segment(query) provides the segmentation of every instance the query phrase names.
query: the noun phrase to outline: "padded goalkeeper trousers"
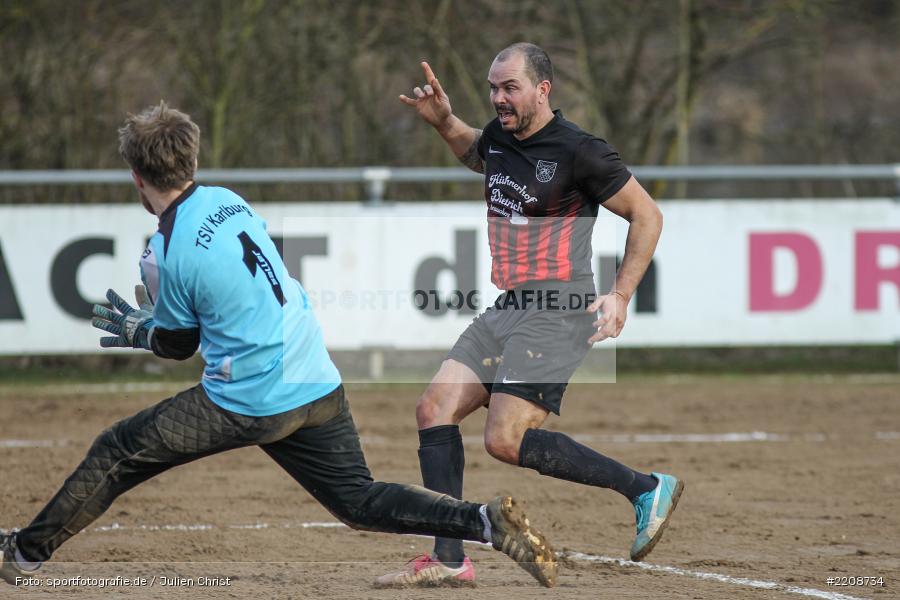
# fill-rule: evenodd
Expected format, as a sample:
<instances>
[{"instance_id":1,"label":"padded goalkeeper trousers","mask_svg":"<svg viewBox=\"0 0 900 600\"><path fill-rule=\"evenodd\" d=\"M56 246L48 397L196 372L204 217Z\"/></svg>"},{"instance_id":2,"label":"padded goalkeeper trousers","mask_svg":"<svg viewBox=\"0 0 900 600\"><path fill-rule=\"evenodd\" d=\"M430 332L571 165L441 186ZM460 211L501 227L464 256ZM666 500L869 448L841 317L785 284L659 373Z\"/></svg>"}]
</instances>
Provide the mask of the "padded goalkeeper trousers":
<instances>
[{"instance_id":1,"label":"padded goalkeeper trousers","mask_svg":"<svg viewBox=\"0 0 900 600\"><path fill-rule=\"evenodd\" d=\"M356 529L482 540L483 527L477 504L460 501L416 486L373 481L365 461L358 435L342 386L318 400L288 412L266 417L251 417L230 412L211 402L200 384L121 421L99 434L87 455L33 522L17 534L17 544L25 559L44 562L62 544L101 516L119 495L170 468L231 449L255 445L260 447L338 519Z\"/></svg>"}]
</instances>

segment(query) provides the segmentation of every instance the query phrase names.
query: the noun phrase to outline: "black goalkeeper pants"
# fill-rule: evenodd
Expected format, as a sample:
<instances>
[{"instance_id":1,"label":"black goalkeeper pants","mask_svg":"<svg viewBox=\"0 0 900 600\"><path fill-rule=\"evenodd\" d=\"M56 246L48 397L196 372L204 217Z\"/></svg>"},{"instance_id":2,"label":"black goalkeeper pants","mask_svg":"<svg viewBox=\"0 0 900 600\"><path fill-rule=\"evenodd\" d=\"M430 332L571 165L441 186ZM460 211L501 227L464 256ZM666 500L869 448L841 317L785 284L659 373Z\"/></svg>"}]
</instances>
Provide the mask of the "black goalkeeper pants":
<instances>
[{"instance_id":1,"label":"black goalkeeper pants","mask_svg":"<svg viewBox=\"0 0 900 600\"><path fill-rule=\"evenodd\" d=\"M317 401L288 412L266 417L243 416L223 409L210 400L200 384L121 421L101 433L82 462L31 524L17 534L18 547L27 560L44 561L62 544L102 515L119 495L160 473L203 457L239 447L258 445L337 518L356 529L482 540L483 525L476 504L459 501L417 486L375 482L370 475L342 386Z\"/></svg>"}]
</instances>

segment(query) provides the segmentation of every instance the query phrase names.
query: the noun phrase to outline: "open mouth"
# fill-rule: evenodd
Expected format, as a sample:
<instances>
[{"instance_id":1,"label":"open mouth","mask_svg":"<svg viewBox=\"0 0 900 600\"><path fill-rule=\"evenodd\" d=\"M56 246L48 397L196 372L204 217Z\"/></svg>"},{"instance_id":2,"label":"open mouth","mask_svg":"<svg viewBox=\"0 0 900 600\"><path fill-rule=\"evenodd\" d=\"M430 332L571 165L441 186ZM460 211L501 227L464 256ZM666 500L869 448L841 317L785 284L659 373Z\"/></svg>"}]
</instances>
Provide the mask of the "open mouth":
<instances>
[{"instance_id":1,"label":"open mouth","mask_svg":"<svg viewBox=\"0 0 900 600\"><path fill-rule=\"evenodd\" d=\"M515 112L504 108L502 109L497 109L498 117L501 125L506 125L510 123L515 116Z\"/></svg>"}]
</instances>

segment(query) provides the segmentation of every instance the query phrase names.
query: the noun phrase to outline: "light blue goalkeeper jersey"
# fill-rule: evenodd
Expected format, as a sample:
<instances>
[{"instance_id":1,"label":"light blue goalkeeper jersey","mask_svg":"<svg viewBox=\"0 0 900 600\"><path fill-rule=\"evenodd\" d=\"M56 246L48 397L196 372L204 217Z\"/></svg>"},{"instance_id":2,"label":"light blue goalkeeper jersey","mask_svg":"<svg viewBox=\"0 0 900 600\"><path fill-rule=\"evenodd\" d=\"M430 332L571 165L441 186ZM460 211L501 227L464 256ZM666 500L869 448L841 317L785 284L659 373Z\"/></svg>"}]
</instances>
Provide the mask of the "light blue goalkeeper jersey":
<instances>
[{"instance_id":1,"label":"light blue goalkeeper jersey","mask_svg":"<svg viewBox=\"0 0 900 600\"><path fill-rule=\"evenodd\" d=\"M266 416L284 412L316 400L334 390L342 381L326 350L321 331L302 285L290 277L263 221L241 197L226 188L191 185L160 217L159 230L152 236L141 260L141 277L155 305L153 317L156 326L169 330L200 329L200 350L206 365L201 383L212 401L228 410L248 416Z\"/></svg>"}]
</instances>

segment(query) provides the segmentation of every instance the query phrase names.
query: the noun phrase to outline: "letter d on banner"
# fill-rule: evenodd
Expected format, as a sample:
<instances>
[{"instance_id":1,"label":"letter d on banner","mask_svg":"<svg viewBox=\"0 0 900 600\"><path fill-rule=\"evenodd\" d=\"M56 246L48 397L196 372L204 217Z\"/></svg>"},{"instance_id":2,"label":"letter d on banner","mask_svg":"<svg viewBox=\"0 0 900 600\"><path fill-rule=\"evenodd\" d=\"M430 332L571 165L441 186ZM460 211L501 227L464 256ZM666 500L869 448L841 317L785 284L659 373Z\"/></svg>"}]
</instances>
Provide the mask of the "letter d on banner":
<instances>
[{"instance_id":1,"label":"letter d on banner","mask_svg":"<svg viewBox=\"0 0 900 600\"><path fill-rule=\"evenodd\" d=\"M469 230L456 230L455 235L455 263L451 263L443 257L428 257L418 267L414 275L414 284L416 292L423 292L427 295L430 290L436 289L438 276L440 272L447 270L453 272L456 277L457 292L462 299L470 298L472 293L477 291L476 266L476 232ZM437 317L448 311L449 300L440 298L434 307L428 303L420 308L427 316ZM476 312L474 308L464 301L460 299L458 311L463 314Z\"/></svg>"},{"instance_id":2,"label":"letter d on banner","mask_svg":"<svg viewBox=\"0 0 900 600\"><path fill-rule=\"evenodd\" d=\"M794 311L802 309L813 303L821 290L823 269L820 251L812 238L804 234L783 232L785 233L751 233L749 237L749 288L751 312ZM789 293L778 294L775 289L775 251L778 247L792 252L796 263L797 278L794 287Z\"/></svg>"}]
</instances>

